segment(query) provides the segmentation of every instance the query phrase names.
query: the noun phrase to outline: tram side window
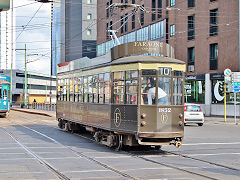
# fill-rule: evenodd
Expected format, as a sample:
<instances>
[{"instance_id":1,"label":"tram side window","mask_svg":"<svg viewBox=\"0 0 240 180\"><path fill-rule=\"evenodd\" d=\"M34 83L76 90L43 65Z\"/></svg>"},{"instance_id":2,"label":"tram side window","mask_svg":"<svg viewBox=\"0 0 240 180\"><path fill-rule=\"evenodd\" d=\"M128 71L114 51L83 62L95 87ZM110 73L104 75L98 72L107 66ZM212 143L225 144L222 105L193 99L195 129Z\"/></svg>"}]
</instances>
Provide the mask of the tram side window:
<instances>
[{"instance_id":1,"label":"tram side window","mask_svg":"<svg viewBox=\"0 0 240 180\"><path fill-rule=\"evenodd\" d=\"M125 72L114 72L113 75L113 103L116 104L124 104L124 100L125 86Z\"/></svg>"},{"instance_id":2,"label":"tram side window","mask_svg":"<svg viewBox=\"0 0 240 180\"><path fill-rule=\"evenodd\" d=\"M79 85L78 88L79 88L78 93L78 102L83 102L83 77L79 77L81 78L78 78Z\"/></svg>"},{"instance_id":3,"label":"tram side window","mask_svg":"<svg viewBox=\"0 0 240 180\"><path fill-rule=\"evenodd\" d=\"M79 87L79 82L78 78L74 78L74 102L78 102L78 94L79 88L78 85Z\"/></svg>"},{"instance_id":4,"label":"tram side window","mask_svg":"<svg viewBox=\"0 0 240 180\"><path fill-rule=\"evenodd\" d=\"M174 72L173 85L173 105L182 105L183 103L183 79L182 75L183 77L183 72L181 71L176 71ZM178 76L180 77L177 77Z\"/></svg>"},{"instance_id":5,"label":"tram side window","mask_svg":"<svg viewBox=\"0 0 240 180\"><path fill-rule=\"evenodd\" d=\"M104 103L109 104L111 100L111 94L110 91L111 93L110 86L110 73L105 73L104 76Z\"/></svg>"},{"instance_id":6,"label":"tram side window","mask_svg":"<svg viewBox=\"0 0 240 180\"><path fill-rule=\"evenodd\" d=\"M2 99L2 89L0 89L0 99Z\"/></svg>"},{"instance_id":7,"label":"tram side window","mask_svg":"<svg viewBox=\"0 0 240 180\"><path fill-rule=\"evenodd\" d=\"M58 89L58 95L57 93L58 97L57 95L59 101L62 101L63 99L63 80L59 79L58 82L58 87L57 91Z\"/></svg>"},{"instance_id":8,"label":"tram side window","mask_svg":"<svg viewBox=\"0 0 240 180\"><path fill-rule=\"evenodd\" d=\"M92 103L93 101L93 77L92 76L88 76L88 102Z\"/></svg>"},{"instance_id":9,"label":"tram side window","mask_svg":"<svg viewBox=\"0 0 240 180\"><path fill-rule=\"evenodd\" d=\"M84 93L83 100L85 103L88 102L88 80L86 76L84 78Z\"/></svg>"},{"instance_id":10,"label":"tram side window","mask_svg":"<svg viewBox=\"0 0 240 180\"><path fill-rule=\"evenodd\" d=\"M126 104L137 104L138 102L138 92L137 94L138 90L138 71L126 71Z\"/></svg>"},{"instance_id":11,"label":"tram side window","mask_svg":"<svg viewBox=\"0 0 240 180\"><path fill-rule=\"evenodd\" d=\"M4 89L3 92L3 100L7 100L7 89Z\"/></svg>"},{"instance_id":12,"label":"tram side window","mask_svg":"<svg viewBox=\"0 0 240 180\"><path fill-rule=\"evenodd\" d=\"M99 82L98 89L99 99L99 103L102 104L104 103L104 74L99 74Z\"/></svg>"},{"instance_id":13,"label":"tram side window","mask_svg":"<svg viewBox=\"0 0 240 180\"><path fill-rule=\"evenodd\" d=\"M70 79L69 88L69 92L70 96L69 101L74 102L74 80L72 79Z\"/></svg>"},{"instance_id":14,"label":"tram side window","mask_svg":"<svg viewBox=\"0 0 240 180\"><path fill-rule=\"evenodd\" d=\"M92 86L93 94L93 103L98 103L98 91L99 77L98 75L94 75L93 78Z\"/></svg>"},{"instance_id":15,"label":"tram side window","mask_svg":"<svg viewBox=\"0 0 240 180\"><path fill-rule=\"evenodd\" d=\"M67 101L67 96L68 86L67 79L64 79L63 93L63 101Z\"/></svg>"}]
</instances>

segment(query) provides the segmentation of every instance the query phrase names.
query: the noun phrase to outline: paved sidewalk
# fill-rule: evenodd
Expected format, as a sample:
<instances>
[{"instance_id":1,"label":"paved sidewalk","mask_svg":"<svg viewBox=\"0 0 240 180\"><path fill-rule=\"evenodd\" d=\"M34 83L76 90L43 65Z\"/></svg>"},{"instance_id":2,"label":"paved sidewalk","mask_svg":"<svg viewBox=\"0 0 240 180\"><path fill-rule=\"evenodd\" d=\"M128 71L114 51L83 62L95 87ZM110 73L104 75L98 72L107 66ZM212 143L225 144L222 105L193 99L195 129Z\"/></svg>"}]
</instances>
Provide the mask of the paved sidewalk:
<instances>
[{"instance_id":1,"label":"paved sidewalk","mask_svg":"<svg viewBox=\"0 0 240 180\"><path fill-rule=\"evenodd\" d=\"M11 110L16 111L24 112L27 113L41 115L50 117L54 117L56 116L56 112L54 111L49 111L34 109L19 108L11 108Z\"/></svg>"},{"instance_id":2,"label":"paved sidewalk","mask_svg":"<svg viewBox=\"0 0 240 180\"><path fill-rule=\"evenodd\" d=\"M223 120L225 120L224 117L213 117L215 116L211 117L206 117L205 115L205 123L209 123L220 124L236 124L237 123L239 125L240 125L240 121L239 117L236 118L236 123L235 123L235 118L233 117L228 117L226 118L226 122Z\"/></svg>"}]
</instances>

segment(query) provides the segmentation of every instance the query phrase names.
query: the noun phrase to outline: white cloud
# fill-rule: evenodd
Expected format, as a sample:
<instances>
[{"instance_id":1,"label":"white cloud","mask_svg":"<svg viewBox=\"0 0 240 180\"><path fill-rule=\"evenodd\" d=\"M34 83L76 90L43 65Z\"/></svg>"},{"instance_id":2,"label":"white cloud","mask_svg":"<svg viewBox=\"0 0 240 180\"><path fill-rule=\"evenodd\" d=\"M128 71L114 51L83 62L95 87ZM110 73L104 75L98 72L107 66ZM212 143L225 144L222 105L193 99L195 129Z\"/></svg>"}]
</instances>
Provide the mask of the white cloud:
<instances>
[{"instance_id":1,"label":"white cloud","mask_svg":"<svg viewBox=\"0 0 240 180\"><path fill-rule=\"evenodd\" d=\"M51 21L51 4L47 3L42 4L40 3L34 3L34 4L17 8L16 9L16 32L17 42L16 49L24 49L25 42L27 46L27 50L28 60L32 63L28 63L27 67L28 71L46 74L50 74L50 67L51 61L50 63L51 47L51 29L50 25ZM24 69L24 51L17 51L16 58L16 68ZM14 7L20 6L32 3L34 1L20 0L14 0ZM31 19L41 5L41 8L32 20ZM27 27L26 26L30 19L31 21ZM34 55L32 54L38 54L38 56ZM19 36L20 32L22 34Z\"/></svg>"}]
</instances>

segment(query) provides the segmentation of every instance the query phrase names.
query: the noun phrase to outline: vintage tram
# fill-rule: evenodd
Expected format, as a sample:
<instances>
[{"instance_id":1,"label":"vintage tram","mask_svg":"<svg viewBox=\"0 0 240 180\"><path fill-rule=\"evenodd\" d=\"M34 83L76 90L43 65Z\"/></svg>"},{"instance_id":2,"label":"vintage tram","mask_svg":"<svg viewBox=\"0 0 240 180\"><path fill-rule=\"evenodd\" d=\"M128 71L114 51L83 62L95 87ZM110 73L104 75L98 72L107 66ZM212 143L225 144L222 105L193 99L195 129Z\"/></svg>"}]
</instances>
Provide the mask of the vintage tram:
<instances>
[{"instance_id":1,"label":"vintage tram","mask_svg":"<svg viewBox=\"0 0 240 180\"><path fill-rule=\"evenodd\" d=\"M10 94L9 96L10 90L10 77L4 75L0 75L0 115L3 117L7 117L10 111Z\"/></svg>"},{"instance_id":2,"label":"vintage tram","mask_svg":"<svg viewBox=\"0 0 240 180\"><path fill-rule=\"evenodd\" d=\"M124 145L128 146L149 145L158 147L172 144L179 148L183 140L184 130L183 116L184 112L183 87L184 81L185 63L173 57L173 48L167 44L159 42L151 41L144 42L140 41L120 45L112 48L111 53L103 56L92 59L84 58L70 62L62 63L58 65L57 83L57 119L59 122L58 126L62 129L69 131L79 130L83 128L93 133L96 141L111 147L120 147Z\"/></svg>"}]
</instances>

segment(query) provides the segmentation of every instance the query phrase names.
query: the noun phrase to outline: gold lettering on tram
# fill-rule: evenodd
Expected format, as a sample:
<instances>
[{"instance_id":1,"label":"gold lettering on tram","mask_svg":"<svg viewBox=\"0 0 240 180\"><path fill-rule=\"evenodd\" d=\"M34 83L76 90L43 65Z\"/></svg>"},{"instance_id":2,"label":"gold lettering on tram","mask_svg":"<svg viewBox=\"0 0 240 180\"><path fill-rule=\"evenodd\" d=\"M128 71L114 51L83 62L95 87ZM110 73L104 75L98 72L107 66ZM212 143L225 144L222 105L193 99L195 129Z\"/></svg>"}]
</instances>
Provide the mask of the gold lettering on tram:
<instances>
[{"instance_id":1,"label":"gold lettering on tram","mask_svg":"<svg viewBox=\"0 0 240 180\"><path fill-rule=\"evenodd\" d=\"M121 113L120 109L116 108L114 112L114 123L116 127L119 127L121 123Z\"/></svg>"},{"instance_id":2,"label":"gold lettering on tram","mask_svg":"<svg viewBox=\"0 0 240 180\"><path fill-rule=\"evenodd\" d=\"M168 115L166 113L162 113L160 116L161 118L161 122L162 124L166 124L168 120Z\"/></svg>"}]
</instances>

